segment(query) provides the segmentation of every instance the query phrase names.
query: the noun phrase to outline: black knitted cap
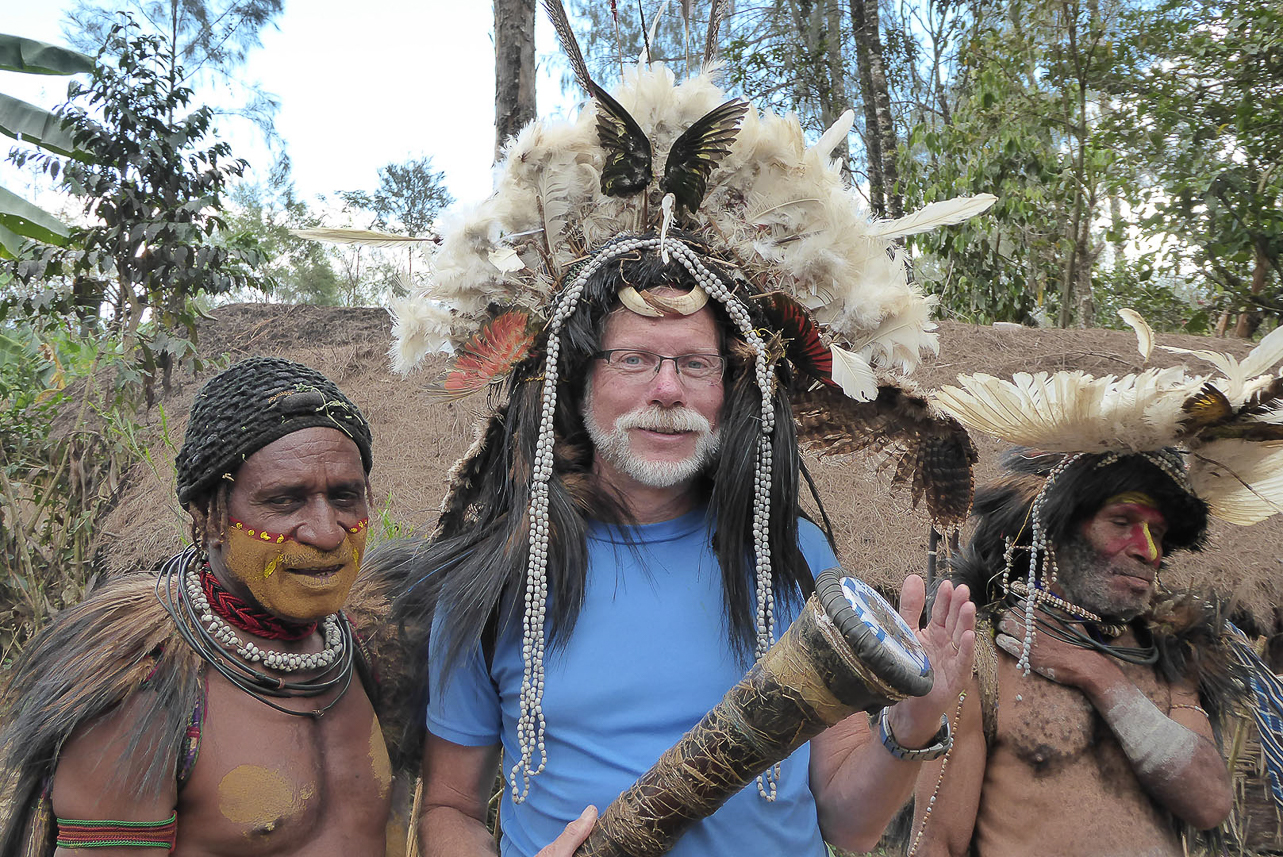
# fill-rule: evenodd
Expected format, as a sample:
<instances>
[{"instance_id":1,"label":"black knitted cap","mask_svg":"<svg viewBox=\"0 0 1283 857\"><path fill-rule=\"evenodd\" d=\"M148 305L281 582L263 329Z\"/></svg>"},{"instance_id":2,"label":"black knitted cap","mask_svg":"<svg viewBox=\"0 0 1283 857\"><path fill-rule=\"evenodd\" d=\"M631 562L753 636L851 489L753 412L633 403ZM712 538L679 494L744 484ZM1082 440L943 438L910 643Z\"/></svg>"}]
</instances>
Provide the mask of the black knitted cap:
<instances>
[{"instance_id":1,"label":"black knitted cap","mask_svg":"<svg viewBox=\"0 0 1283 857\"><path fill-rule=\"evenodd\" d=\"M185 506L214 488L224 474L235 473L246 458L270 443L293 432L310 427L338 428L358 445L367 474L372 464L370 427L359 410L326 376L304 365L279 358L253 357L238 363L210 379L195 396L183 444L176 458L178 500Z\"/></svg>"}]
</instances>

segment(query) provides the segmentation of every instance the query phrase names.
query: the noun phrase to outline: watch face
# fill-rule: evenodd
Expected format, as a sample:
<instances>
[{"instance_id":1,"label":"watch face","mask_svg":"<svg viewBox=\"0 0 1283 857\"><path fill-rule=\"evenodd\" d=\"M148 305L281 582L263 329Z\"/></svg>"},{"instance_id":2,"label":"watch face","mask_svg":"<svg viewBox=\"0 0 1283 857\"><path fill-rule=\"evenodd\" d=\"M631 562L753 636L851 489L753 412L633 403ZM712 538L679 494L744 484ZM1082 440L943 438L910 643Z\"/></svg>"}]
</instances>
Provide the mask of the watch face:
<instances>
[{"instance_id":1,"label":"watch face","mask_svg":"<svg viewBox=\"0 0 1283 857\"><path fill-rule=\"evenodd\" d=\"M891 605L866 583L854 577L841 577L841 590L860 622L871 631L885 653L891 656L908 673L924 677L931 674L931 667L927 656L914 632Z\"/></svg>"}]
</instances>

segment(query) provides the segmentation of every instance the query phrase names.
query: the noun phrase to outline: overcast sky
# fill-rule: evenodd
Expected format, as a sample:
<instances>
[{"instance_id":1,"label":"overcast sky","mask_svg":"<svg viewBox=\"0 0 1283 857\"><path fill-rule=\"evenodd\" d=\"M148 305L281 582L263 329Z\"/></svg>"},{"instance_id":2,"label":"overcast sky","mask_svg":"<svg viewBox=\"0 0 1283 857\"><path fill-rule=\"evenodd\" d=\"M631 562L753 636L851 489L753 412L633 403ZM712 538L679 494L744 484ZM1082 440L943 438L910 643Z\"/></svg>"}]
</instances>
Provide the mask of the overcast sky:
<instances>
[{"instance_id":1,"label":"overcast sky","mask_svg":"<svg viewBox=\"0 0 1283 857\"><path fill-rule=\"evenodd\" d=\"M480 0L361 0L357 4L335 0L287 0L277 28L263 32L263 47L253 52L245 75L279 98L281 106L275 123L290 157L297 189L306 198L345 189L374 189L379 166L429 155L456 199L477 200L489 193L493 140L494 71L491 5ZM0 0L0 31L65 45L60 27L66 0ZM0 91L51 108L65 99L67 79L0 72ZM221 131L239 157L247 158L264 176L272 159L253 132L226 121ZM538 96L541 116L565 107L558 84L541 68ZM540 14L538 34L540 61L556 49L551 28ZM6 165L0 168L0 183L25 194L29 180ZM197 92L197 100L216 101L220 94ZM0 153L8 152L7 140L0 137Z\"/></svg>"}]
</instances>

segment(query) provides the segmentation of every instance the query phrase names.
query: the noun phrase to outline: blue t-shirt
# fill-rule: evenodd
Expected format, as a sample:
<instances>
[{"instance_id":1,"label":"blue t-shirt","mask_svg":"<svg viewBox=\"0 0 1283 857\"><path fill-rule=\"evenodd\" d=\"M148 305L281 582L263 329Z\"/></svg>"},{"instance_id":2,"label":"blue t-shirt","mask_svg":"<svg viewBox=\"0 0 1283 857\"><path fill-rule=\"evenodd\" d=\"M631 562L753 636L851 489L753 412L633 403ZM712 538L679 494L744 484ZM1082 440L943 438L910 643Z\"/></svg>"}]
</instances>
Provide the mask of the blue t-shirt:
<instances>
[{"instance_id":1,"label":"blue t-shirt","mask_svg":"<svg viewBox=\"0 0 1283 857\"><path fill-rule=\"evenodd\" d=\"M532 780L525 803L515 806L506 787L500 813L503 855L532 855L553 840L590 802L602 810L720 701L751 665L737 659L730 646L720 568L711 546L705 506L674 520L623 529L595 522L590 523L585 601L574 631L564 647L549 646L545 660L546 769ZM825 852L808 783L809 745L804 745L783 763L776 802L767 803L751 782L709 818L690 827L670 852L677 857L766 857L822 857ZM448 683L441 672L444 644L434 632L430 657L430 700L426 722L433 735L467 747L502 743L505 778L519 756L516 735L522 669L519 621L499 630L489 676L479 647ZM838 563L819 528L801 520L798 541L814 574ZM790 624L801 604L776 605L776 637Z\"/></svg>"}]
</instances>

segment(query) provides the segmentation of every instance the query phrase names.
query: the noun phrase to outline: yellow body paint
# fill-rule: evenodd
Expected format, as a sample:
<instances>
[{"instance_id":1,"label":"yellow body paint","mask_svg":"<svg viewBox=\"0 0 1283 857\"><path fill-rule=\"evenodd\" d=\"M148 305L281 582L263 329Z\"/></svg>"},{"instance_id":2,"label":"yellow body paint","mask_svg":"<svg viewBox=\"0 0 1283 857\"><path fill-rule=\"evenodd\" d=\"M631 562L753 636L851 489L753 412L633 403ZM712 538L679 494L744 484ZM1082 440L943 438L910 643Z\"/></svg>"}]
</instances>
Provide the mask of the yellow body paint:
<instances>
[{"instance_id":1,"label":"yellow body paint","mask_svg":"<svg viewBox=\"0 0 1283 857\"><path fill-rule=\"evenodd\" d=\"M250 828L250 832L269 832L284 820L302 813L316 788L311 784L299 788L279 771L255 765L240 765L224 776L219 785L219 809L222 815L233 823Z\"/></svg>"},{"instance_id":2,"label":"yellow body paint","mask_svg":"<svg viewBox=\"0 0 1283 857\"><path fill-rule=\"evenodd\" d=\"M386 797L392 782L392 769L389 755L377 717L372 719L372 728L369 745L369 754L373 771L379 790L380 797Z\"/></svg>"}]
</instances>

